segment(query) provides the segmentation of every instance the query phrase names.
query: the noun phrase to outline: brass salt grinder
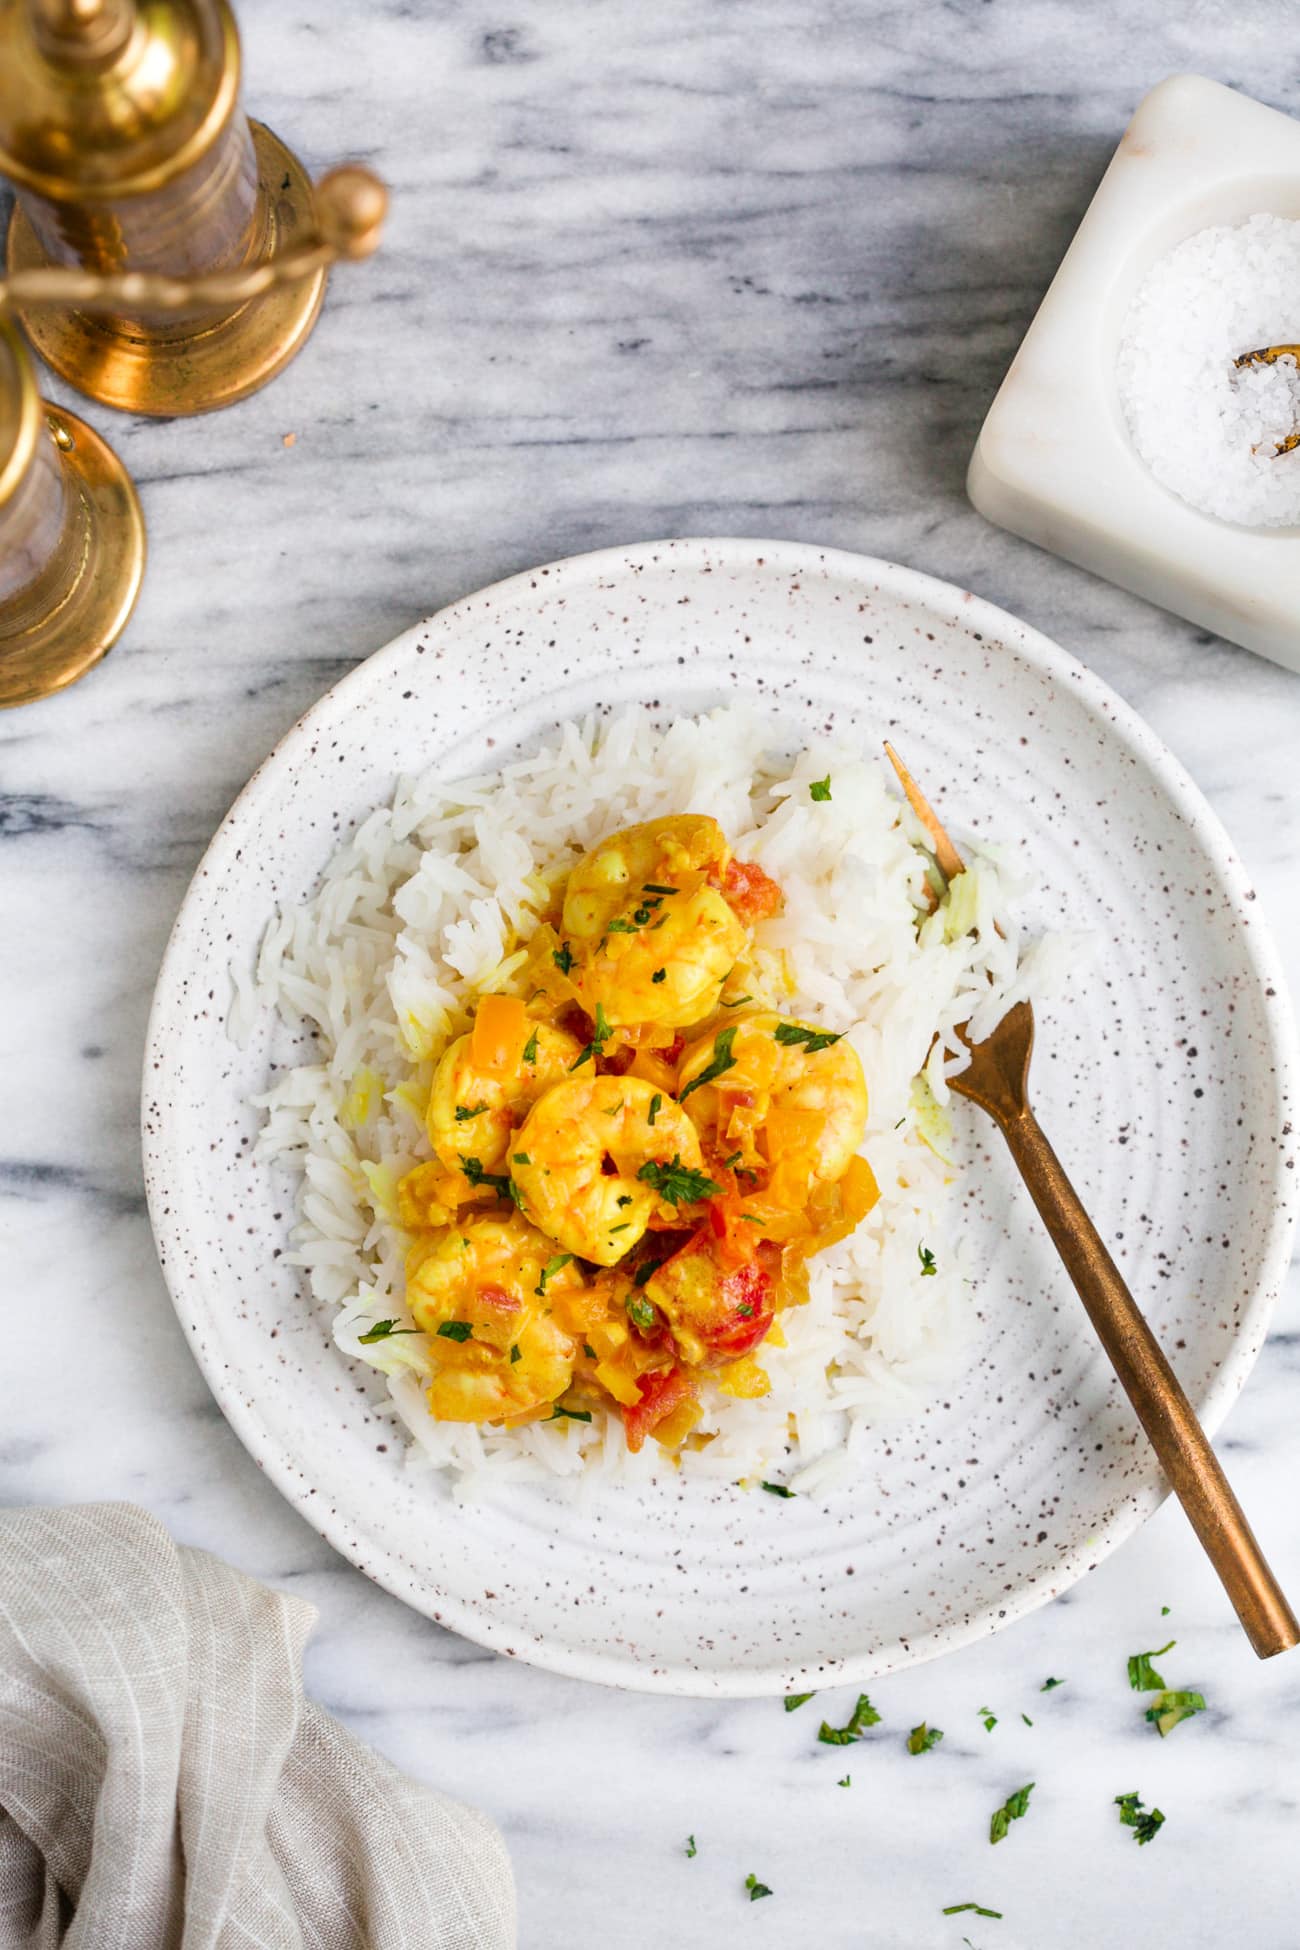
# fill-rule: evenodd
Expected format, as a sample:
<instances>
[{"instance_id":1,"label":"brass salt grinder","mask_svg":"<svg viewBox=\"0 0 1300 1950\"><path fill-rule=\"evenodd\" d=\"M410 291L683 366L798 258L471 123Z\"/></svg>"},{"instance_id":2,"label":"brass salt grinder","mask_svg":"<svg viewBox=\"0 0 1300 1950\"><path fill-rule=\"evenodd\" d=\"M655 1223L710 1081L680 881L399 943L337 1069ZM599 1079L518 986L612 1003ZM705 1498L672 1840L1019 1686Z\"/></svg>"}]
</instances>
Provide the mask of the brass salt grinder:
<instances>
[{"instance_id":1,"label":"brass salt grinder","mask_svg":"<svg viewBox=\"0 0 1300 1950\"><path fill-rule=\"evenodd\" d=\"M332 170L313 190L297 158L239 107L239 44L227 0L0 0L0 168L17 190L0 301L0 705L25 702L70 683L106 653L130 614L143 572L145 541L138 500L120 460L76 415L41 402L17 319L45 361L74 387L107 405L143 414L188 415L235 402L273 379L306 340L319 310L329 266L339 258L363 258L376 247L387 203L383 183L359 165Z\"/></svg>"}]
</instances>

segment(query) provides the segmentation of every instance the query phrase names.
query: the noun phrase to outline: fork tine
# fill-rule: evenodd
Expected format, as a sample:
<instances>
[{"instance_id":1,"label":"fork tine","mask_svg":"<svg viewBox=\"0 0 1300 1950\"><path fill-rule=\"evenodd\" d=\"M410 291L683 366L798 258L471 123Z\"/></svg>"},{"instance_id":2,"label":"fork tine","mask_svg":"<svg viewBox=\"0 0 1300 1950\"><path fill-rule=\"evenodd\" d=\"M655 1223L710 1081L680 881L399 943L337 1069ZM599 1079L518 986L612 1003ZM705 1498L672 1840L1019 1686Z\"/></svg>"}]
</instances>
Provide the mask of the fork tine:
<instances>
[{"instance_id":1,"label":"fork tine","mask_svg":"<svg viewBox=\"0 0 1300 1950\"><path fill-rule=\"evenodd\" d=\"M912 810L925 828L933 842L936 861L946 880L951 880L965 871L965 863L909 771L892 745L885 740L884 749L895 771Z\"/></svg>"}]
</instances>

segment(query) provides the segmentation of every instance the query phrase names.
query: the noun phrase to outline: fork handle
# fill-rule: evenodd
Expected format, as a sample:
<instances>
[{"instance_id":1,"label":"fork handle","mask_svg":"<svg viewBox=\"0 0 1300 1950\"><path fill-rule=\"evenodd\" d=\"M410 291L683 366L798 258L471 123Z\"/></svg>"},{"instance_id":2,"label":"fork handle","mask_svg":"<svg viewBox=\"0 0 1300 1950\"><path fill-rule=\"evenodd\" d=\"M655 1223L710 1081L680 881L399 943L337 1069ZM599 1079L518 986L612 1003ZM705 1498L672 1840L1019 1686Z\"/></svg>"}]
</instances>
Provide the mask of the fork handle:
<instances>
[{"instance_id":1,"label":"fork handle","mask_svg":"<svg viewBox=\"0 0 1300 1950\"><path fill-rule=\"evenodd\" d=\"M1165 1473L1225 1589L1256 1654L1265 1659L1300 1643L1300 1626L1267 1562L1209 1441L1171 1367L1031 1110L1026 1108L1000 1122L1014 1160Z\"/></svg>"}]
</instances>

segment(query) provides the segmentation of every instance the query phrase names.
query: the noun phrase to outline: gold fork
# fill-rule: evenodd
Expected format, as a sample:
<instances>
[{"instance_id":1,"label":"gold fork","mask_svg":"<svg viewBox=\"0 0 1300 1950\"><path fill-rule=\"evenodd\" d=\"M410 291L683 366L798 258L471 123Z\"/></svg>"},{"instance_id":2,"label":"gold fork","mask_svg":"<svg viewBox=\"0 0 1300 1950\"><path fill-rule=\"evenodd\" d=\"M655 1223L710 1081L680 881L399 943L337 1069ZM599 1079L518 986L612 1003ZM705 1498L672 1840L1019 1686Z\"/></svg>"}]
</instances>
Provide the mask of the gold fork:
<instances>
[{"instance_id":1,"label":"gold fork","mask_svg":"<svg viewBox=\"0 0 1300 1950\"><path fill-rule=\"evenodd\" d=\"M1300 1628L1178 1380L1030 1108L1026 1084L1035 1031L1031 1006L1023 1001L1012 1008L987 1038L968 1044L970 1067L949 1079L950 1088L979 1105L995 1120L1121 1383L1258 1656L1267 1658L1300 1643ZM964 871L964 862L896 752L885 746L911 806L932 840L936 864L947 880Z\"/></svg>"},{"instance_id":2,"label":"gold fork","mask_svg":"<svg viewBox=\"0 0 1300 1950\"><path fill-rule=\"evenodd\" d=\"M1290 355L1300 366L1300 345L1290 344L1282 344L1252 350L1234 358L1234 367L1240 369L1255 365L1272 365L1280 358ZM1300 430L1295 430L1274 445L1274 457L1281 457L1300 446Z\"/></svg>"}]
</instances>

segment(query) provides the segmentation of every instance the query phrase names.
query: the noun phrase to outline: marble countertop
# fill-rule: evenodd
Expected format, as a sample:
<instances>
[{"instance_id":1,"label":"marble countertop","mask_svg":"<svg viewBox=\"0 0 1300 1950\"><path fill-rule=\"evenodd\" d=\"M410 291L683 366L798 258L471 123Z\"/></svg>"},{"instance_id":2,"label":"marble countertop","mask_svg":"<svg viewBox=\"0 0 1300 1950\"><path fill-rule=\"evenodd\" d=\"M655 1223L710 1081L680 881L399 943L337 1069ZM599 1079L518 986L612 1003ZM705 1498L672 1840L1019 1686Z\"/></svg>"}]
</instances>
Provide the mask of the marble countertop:
<instances>
[{"instance_id":1,"label":"marble countertop","mask_svg":"<svg viewBox=\"0 0 1300 1950\"><path fill-rule=\"evenodd\" d=\"M872 1687L890 1734L926 1719L947 1732L939 1752L913 1760L892 1736L834 1759L815 1743L815 1708L663 1701L589 1688L495 1658L410 1614L333 1554L261 1478L218 1413L172 1315L150 1243L137 1142L138 1074L149 997L168 928L200 851L241 783L295 718L338 675L427 610L523 566L594 546L679 533L786 536L879 553L977 589L1057 638L1132 701L1183 760L1233 834L1300 988L1300 681L990 528L965 503L962 473L982 415L1138 97L1164 74L1192 68L1300 112L1300 83L1279 59L1275 20L1207 0L1069 9L1049 0L803 0L702 9L683 0L516 0L509 6L242 0L247 102L316 167L355 152L383 171L395 193L389 236L373 265L338 276L311 347L268 392L204 422L136 423L92 408L140 482L152 545L147 585L128 635L108 663L70 694L0 721L0 979L8 1113L0 1163L7 1335L0 1414L0 1494L7 1502L133 1498L193 1541L320 1606L307 1679L321 1701L404 1767L490 1810L511 1843L529 1950L595 1939L614 1945L1075 1946L1150 1936L1189 1947L1293 1945L1300 1664L1254 1662L1177 1509L1170 1506L1079 1588L995 1640ZM1296 1497L1300 1284L1294 1277L1271 1339L1219 1446L1285 1582L1300 1593ZM1125 1684L1125 1654L1175 1636L1177 1678L1205 1691L1210 1712L1159 1743ZM1133 1788L1168 1816L1155 1845L1135 1849L1110 1803ZM988 1813L1024 1780L1037 1782L1030 1817L990 1852ZM967 1899L1004 1912L1002 1921L939 1912ZM776 1894L751 1906L742 1883L753 1870Z\"/></svg>"}]
</instances>

